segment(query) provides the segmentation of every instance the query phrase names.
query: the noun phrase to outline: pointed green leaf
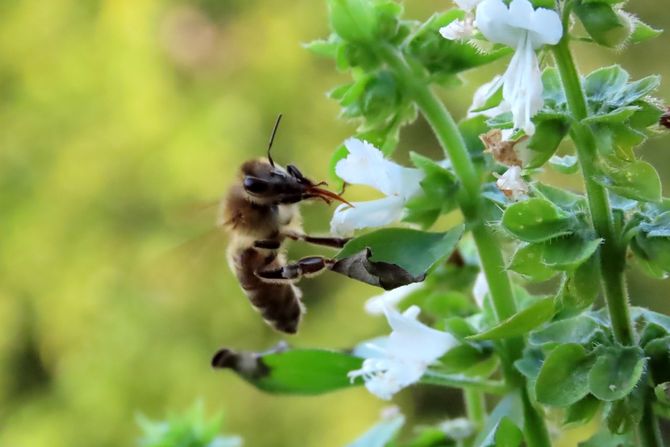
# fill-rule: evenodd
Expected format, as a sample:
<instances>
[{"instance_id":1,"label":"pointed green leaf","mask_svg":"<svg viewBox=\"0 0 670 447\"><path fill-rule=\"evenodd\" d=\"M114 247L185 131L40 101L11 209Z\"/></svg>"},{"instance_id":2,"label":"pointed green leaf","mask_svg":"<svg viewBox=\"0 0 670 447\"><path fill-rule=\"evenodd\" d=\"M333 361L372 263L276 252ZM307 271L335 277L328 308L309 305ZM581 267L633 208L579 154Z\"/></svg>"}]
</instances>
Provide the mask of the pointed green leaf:
<instances>
[{"instance_id":1,"label":"pointed green leaf","mask_svg":"<svg viewBox=\"0 0 670 447\"><path fill-rule=\"evenodd\" d=\"M542 262L549 267L559 270L573 270L590 258L602 243L602 239L590 239L581 235L574 234L569 236L557 238L551 240L543 243L542 258Z\"/></svg>"},{"instance_id":2,"label":"pointed green leaf","mask_svg":"<svg viewBox=\"0 0 670 447\"><path fill-rule=\"evenodd\" d=\"M609 47L614 47L626 41L632 30L627 29L624 25L613 7L607 3L599 2L577 2L574 7L574 11L581 21L584 27L594 41L601 45Z\"/></svg>"},{"instance_id":3,"label":"pointed green leaf","mask_svg":"<svg viewBox=\"0 0 670 447\"><path fill-rule=\"evenodd\" d=\"M380 421L355 441L347 445L347 447L384 447L396 437L405 422L405 417L400 414L393 417Z\"/></svg>"},{"instance_id":4,"label":"pointed green leaf","mask_svg":"<svg viewBox=\"0 0 670 447\"><path fill-rule=\"evenodd\" d=\"M549 163L552 168L558 172L564 174L575 174L579 169L579 165L577 157L572 155L566 155L561 157L557 156L553 156L549 159Z\"/></svg>"},{"instance_id":5,"label":"pointed green leaf","mask_svg":"<svg viewBox=\"0 0 670 447\"><path fill-rule=\"evenodd\" d=\"M616 166L603 164L603 175L593 178L599 183L620 196L636 200L650 202L658 202L661 200L662 188L660 178L655 168L650 164L640 160Z\"/></svg>"},{"instance_id":6,"label":"pointed green leaf","mask_svg":"<svg viewBox=\"0 0 670 447\"><path fill-rule=\"evenodd\" d=\"M286 350L282 347L267 353L237 352L225 348L218 351L211 362L215 368L230 369L257 388L270 393L287 394L319 394L360 384L361 381L351 382L347 376L348 372L361 368L363 359L347 354L333 351L312 349L304 349Z\"/></svg>"},{"instance_id":7,"label":"pointed green leaf","mask_svg":"<svg viewBox=\"0 0 670 447\"><path fill-rule=\"evenodd\" d=\"M528 277L537 282L545 281L554 277L557 273L543 264L542 260L543 244L527 244L520 247L514 254L511 262L508 267L508 269Z\"/></svg>"},{"instance_id":8,"label":"pointed green leaf","mask_svg":"<svg viewBox=\"0 0 670 447\"><path fill-rule=\"evenodd\" d=\"M467 338L471 340L495 340L525 335L533 329L550 320L555 313L554 298L544 298L534 304L497 324L491 328L483 332Z\"/></svg>"},{"instance_id":9,"label":"pointed green leaf","mask_svg":"<svg viewBox=\"0 0 670 447\"><path fill-rule=\"evenodd\" d=\"M546 327L532 333L529 338L529 343L533 345L561 344L568 343L572 343L581 344L586 343L593 337L600 326L592 317L585 315L581 315L573 318L557 321L550 324Z\"/></svg>"},{"instance_id":10,"label":"pointed green leaf","mask_svg":"<svg viewBox=\"0 0 670 447\"><path fill-rule=\"evenodd\" d=\"M516 447L520 446L523 439L523 436L521 431L512 420L507 417L503 417L494 428L490 431L485 439L480 445L480 447Z\"/></svg>"},{"instance_id":11,"label":"pointed green leaf","mask_svg":"<svg viewBox=\"0 0 670 447\"><path fill-rule=\"evenodd\" d=\"M631 36L631 43L635 44L647 41L657 37L664 32L662 30L656 29L636 18L635 21L635 27L632 35Z\"/></svg>"},{"instance_id":12,"label":"pointed green leaf","mask_svg":"<svg viewBox=\"0 0 670 447\"><path fill-rule=\"evenodd\" d=\"M573 225L573 219L559 208L547 200L539 198L533 198L520 202L516 203L508 207L503 214L502 223L505 228L512 234L522 240L528 242L541 242L561 236L571 234Z\"/></svg>"},{"instance_id":13,"label":"pointed green leaf","mask_svg":"<svg viewBox=\"0 0 670 447\"><path fill-rule=\"evenodd\" d=\"M356 238L347 243L343 249L336 255L336 259L340 260L358 253L366 249L370 249L372 253L369 260L373 262L394 264L415 276L424 275L435 263L451 254L463 232L463 227L459 226L444 233L433 233L409 229L393 228L378 230Z\"/></svg>"},{"instance_id":14,"label":"pointed green leaf","mask_svg":"<svg viewBox=\"0 0 670 447\"><path fill-rule=\"evenodd\" d=\"M551 351L543 364L535 384L535 390L538 401L544 404L562 407L571 405L579 401L589 393L588 378L594 359L586 351L583 346L576 344L564 344Z\"/></svg>"},{"instance_id":15,"label":"pointed green leaf","mask_svg":"<svg viewBox=\"0 0 670 447\"><path fill-rule=\"evenodd\" d=\"M553 156L562 140L567 134L569 129L569 125L564 119L550 119L541 121L537 124L535 134L532 136L528 144L528 154L526 162L524 166L529 169L540 167L543 165Z\"/></svg>"},{"instance_id":16,"label":"pointed green leaf","mask_svg":"<svg viewBox=\"0 0 670 447\"><path fill-rule=\"evenodd\" d=\"M568 407L565 414L565 418L563 422L563 426L578 426L585 425L593 419L601 408L601 402L592 396L588 394L586 397Z\"/></svg>"},{"instance_id":17,"label":"pointed green leaf","mask_svg":"<svg viewBox=\"0 0 670 447\"><path fill-rule=\"evenodd\" d=\"M646 363L643 349L637 347L608 347L598 352L598 359L589 374L589 389L599 400L610 401L621 399L630 393L640 380Z\"/></svg>"}]
</instances>

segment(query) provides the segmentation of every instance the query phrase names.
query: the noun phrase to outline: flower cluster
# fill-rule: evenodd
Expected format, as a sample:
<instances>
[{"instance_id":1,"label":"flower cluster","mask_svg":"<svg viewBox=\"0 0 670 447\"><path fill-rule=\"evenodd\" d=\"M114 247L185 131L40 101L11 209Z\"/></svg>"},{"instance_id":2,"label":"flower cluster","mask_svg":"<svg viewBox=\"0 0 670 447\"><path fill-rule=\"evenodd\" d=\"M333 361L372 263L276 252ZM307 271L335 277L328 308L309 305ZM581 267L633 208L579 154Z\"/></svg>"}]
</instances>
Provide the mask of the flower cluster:
<instances>
[{"instance_id":1,"label":"flower cluster","mask_svg":"<svg viewBox=\"0 0 670 447\"><path fill-rule=\"evenodd\" d=\"M503 44L515 49L515 53L502 79L503 97L513 115L515 128L523 130L529 136L534 134L535 127L531 119L543 106L541 73L536 51L546 45L556 45L560 40L564 31L559 16L555 11L542 8L535 10L529 0L512 0L508 7L502 0L486 0L479 2L458 2L459 6L469 12L476 4L476 17L473 22L467 18L463 21L453 22L440 32L446 38L451 39L469 37L474 33L474 25L490 42Z\"/></svg>"}]
</instances>

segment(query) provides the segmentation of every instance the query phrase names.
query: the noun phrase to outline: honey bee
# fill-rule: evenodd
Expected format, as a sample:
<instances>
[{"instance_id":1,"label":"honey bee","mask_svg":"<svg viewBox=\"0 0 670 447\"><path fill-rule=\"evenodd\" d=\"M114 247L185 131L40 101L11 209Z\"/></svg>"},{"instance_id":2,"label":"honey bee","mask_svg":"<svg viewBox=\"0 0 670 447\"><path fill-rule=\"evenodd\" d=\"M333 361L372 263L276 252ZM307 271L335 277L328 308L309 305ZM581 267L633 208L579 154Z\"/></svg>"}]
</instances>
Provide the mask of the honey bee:
<instances>
[{"instance_id":1,"label":"honey bee","mask_svg":"<svg viewBox=\"0 0 670 447\"><path fill-rule=\"evenodd\" d=\"M301 259L294 263L288 263L282 248L286 239L299 240L314 244L336 248L343 247L349 239L333 237L314 237L303 233L299 202L312 199L320 199L329 204L334 200L348 203L339 195L322 188L325 182L315 183L307 178L293 165L288 165L285 169L275 164L270 153L281 118L279 114L273 129L267 149L267 158L250 160L242 164L239 173L239 181L233 185L222 202L219 223L230 235L227 257L229 265L251 303L269 325L278 331L291 334L296 333L304 310L301 290L293 284L301 278L315 275L332 266L335 261L319 256L312 256Z\"/></svg>"}]
</instances>

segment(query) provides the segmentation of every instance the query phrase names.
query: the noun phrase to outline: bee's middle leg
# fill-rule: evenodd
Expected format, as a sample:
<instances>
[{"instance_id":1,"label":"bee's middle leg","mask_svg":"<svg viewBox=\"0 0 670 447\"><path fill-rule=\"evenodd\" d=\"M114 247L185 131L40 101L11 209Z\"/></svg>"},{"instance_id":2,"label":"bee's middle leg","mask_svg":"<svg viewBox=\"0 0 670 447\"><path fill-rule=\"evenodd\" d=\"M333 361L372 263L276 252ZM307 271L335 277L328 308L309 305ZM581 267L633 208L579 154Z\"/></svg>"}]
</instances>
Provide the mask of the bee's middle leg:
<instances>
[{"instance_id":1,"label":"bee's middle leg","mask_svg":"<svg viewBox=\"0 0 670 447\"><path fill-rule=\"evenodd\" d=\"M298 240L317 245L320 245L335 248L342 248L345 244L351 240L351 238L345 238L325 236L325 237L316 236L312 236L305 234L294 232L285 232L284 236L294 240Z\"/></svg>"},{"instance_id":2,"label":"bee's middle leg","mask_svg":"<svg viewBox=\"0 0 670 447\"><path fill-rule=\"evenodd\" d=\"M294 282L303 277L308 277L316 275L331 267L336 262L335 260L319 256L310 256L277 268L257 271L256 275L263 280L270 282Z\"/></svg>"}]
</instances>

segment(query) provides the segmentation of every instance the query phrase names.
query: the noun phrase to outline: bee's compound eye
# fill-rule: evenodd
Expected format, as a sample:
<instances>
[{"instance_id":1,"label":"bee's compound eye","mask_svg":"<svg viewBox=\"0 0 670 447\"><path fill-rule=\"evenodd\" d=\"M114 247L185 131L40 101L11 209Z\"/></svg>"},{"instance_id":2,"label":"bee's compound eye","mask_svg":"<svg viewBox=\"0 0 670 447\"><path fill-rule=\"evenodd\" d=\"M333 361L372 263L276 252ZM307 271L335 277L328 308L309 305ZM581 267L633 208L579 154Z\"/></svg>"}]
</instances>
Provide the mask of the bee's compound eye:
<instances>
[{"instance_id":1,"label":"bee's compound eye","mask_svg":"<svg viewBox=\"0 0 670 447\"><path fill-rule=\"evenodd\" d=\"M303 180L304 178L303 174L302 174L296 166L292 165L288 165L287 168L287 172L292 176L298 179L299 180Z\"/></svg>"},{"instance_id":2,"label":"bee's compound eye","mask_svg":"<svg viewBox=\"0 0 670 447\"><path fill-rule=\"evenodd\" d=\"M246 176L243 181L244 188L248 193L253 194L260 194L264 193L268 191L270 186L268 182L259 178L251 176Z\"/></svg>"}]
</instances>

